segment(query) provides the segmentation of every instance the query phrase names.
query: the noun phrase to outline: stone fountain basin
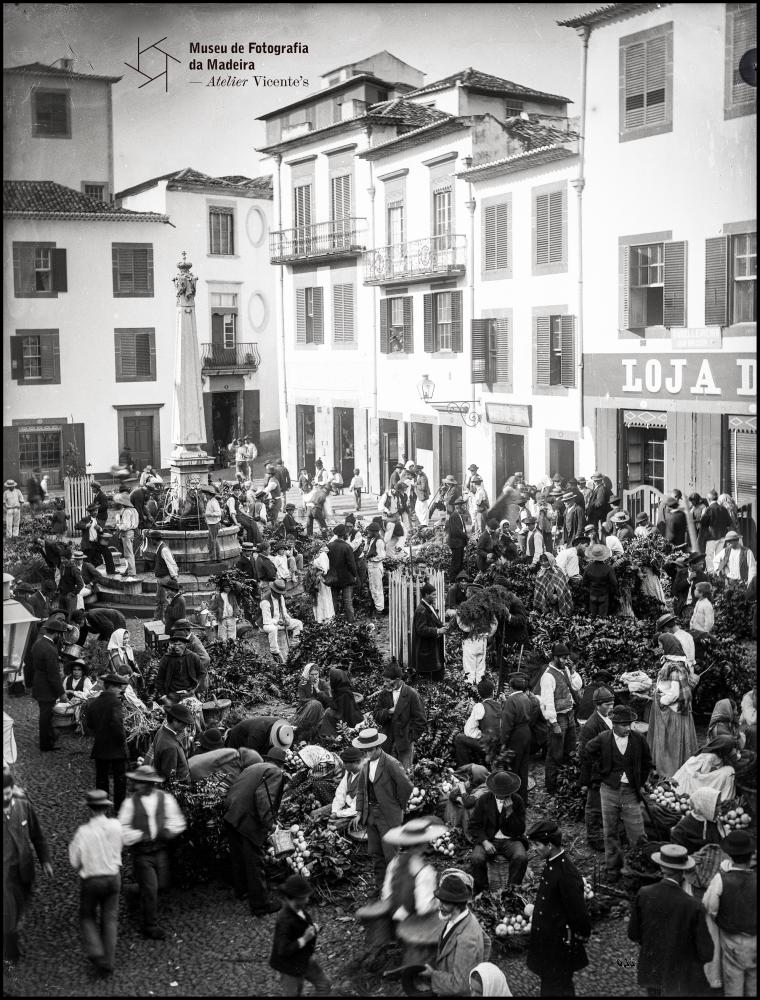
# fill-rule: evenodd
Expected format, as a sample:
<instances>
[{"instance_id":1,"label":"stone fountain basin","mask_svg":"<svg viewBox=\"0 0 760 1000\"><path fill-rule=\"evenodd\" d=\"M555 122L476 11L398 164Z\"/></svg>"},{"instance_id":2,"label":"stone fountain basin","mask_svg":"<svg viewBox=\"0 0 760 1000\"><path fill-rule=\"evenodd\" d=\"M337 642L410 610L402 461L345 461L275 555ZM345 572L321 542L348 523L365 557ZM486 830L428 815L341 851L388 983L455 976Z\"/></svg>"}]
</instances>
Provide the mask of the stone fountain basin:
<instances>
[{"instance_id":1,"label":"stone fountain basin","mask_svg":"<svg viewBox=\"0 0 760 1000\"><path fill-rule=\"evenodd\" d=\"M233 565L239 556L241 549L238 538L238 527L234 525L220 528L217 537L219 556L219 561L210 560L208 552L208 530L184 530L152 529L160 538L150 538L142 557L152 569L159 539L165 542L177 562L180 572L191 573L202 576L220 571Z\"/></svg>"}]
</instances>

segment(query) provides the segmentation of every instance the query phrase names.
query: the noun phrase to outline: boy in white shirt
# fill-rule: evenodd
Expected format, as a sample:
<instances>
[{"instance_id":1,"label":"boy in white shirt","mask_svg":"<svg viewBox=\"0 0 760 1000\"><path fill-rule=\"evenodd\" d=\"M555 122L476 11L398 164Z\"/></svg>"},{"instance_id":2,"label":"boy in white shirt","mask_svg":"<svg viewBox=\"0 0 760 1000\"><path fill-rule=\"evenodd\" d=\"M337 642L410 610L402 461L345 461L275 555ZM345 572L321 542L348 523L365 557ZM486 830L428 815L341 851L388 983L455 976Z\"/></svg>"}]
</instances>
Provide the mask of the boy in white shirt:
<instances>
[{"instance_id":1,"label":"boy in white shirt","mask_svg":"<svg viewBox=\"0 0 760 1000\"><path fill-rule=\"evenodd\" d=\"M357 511L361 510L361 494L364 487L363 479L360 474L360 470L358 468L353 470L355 471L350 483L350 488L354 496L355 504L355 510Z\"/></svg>"}]
</instances>

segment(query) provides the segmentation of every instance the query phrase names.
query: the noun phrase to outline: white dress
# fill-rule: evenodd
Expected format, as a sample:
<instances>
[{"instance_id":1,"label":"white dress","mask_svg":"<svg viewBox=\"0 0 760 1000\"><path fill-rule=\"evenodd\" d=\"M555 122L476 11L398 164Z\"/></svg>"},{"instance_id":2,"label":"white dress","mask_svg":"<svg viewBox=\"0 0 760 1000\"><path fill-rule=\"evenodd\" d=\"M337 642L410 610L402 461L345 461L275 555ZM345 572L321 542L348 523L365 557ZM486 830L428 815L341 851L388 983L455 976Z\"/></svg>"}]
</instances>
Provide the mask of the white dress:
<instances>
[{"instance_id":1,"label":"white dress","mask_svg":"<svg viewBox=\"0 0 760 1000\"><path fill-rule=\"evenodd\" d=\"M324 582L324 577L329 569L329 559L328 554L323 552L318 555L314 561L314 566L320 570L322 574L322 578L319 584L319 589L313 606L315 621L319 623L331 620L335 617L335 614L331 589Z\"/></svg>"}]
</instances>

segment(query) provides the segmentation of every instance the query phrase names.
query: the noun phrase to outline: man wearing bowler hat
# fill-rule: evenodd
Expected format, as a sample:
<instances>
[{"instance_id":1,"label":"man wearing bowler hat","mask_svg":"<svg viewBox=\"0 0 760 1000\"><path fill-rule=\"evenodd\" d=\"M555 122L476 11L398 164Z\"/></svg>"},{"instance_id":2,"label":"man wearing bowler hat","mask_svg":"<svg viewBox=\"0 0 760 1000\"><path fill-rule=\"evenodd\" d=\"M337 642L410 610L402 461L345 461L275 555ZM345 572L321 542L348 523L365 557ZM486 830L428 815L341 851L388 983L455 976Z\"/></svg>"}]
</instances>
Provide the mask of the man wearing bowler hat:
<instances>
[{"instance_id":1,"label":"man wearing bowler hat","mask_svg":"<svg viewBox=\"0 0 760 1000\"><path fill-rule=\"evenodd\" d=\"M196 691L204 678L204 672L199 657L187 648L191 629L188 622L188 627L183 627L178 624L171 630L168 649L159 663L155 684L156 695L160 697L175 694L182 698L187 697Z\"/></svg>"},{"instance_id":2,"label":"man wearing bowler hat","mask_svg":"<svg viewBox=\"0 0 760 1000\"><path fill-rule=\"evenodd\" d=\"M364 756L356 797L356 806L360 824L366 827L368 836L368 853L374 869L375 890L370 894L375 897L380 895L384 881L387 865L395 853L395 848L382 840L389 829L401 825L403 814L412 791L413 787L401 764L381 749L387 738L375 728L361 730L351 745L362 752Z\"/></svg>"},{"instance_id":3,"label":"man wearing bowler hat","mask_svg":"<svg viewBox=\"0 0 760 1000\"><path fill-rule=\"evenodd\" d=\"M189 769L186 753L181 739L187 729L194 729L194 720L192 712L185 703L170 704L166 709L166 719L157 732L153 742L153 765L162 778L169 781L184 782L189 781Z\"/></svg>"},{"instance_id":4,"label":"man wearing bowler hat","mask_svg":"<svg viewBox=\"0 0 760 1000\"><path fill-rule=\"evenodd\" d=\"M628 937L641 945L638 963L638 984L645 989L648 996L708 996L712 994L705 975L704 966L713 958L714 946L707 924L704 906L683 890L684 875L695 867L695 862L682 845L666 843L651 858L660 868L662 877L660 882L640 888L632 907L628 928Z\"/></svg>"},{"instance_id":5,"label":"man wearing bowler hat","mask_svg":"<svg viewBox=\"0 0 760 1000\"><path fill-rule=\"evenodd\" d=\"M159 940L166 938L166 931L159 924L158 892L168 887L170 880L169 860L166 842L181 834L186 829L186 821L174 797L160 788L164 780L151 765L141 765L133 772L128 772L127 777L133 782L134 790L123 802L118 817L122 827L123 844L133 847L133 869L140 891L143 937Z\"/></svg>"},{"instance_id":6,"label":"man wearing bowler hat","mask_svg":"<svg viewBox=\"0 0 760 1000\"><path fill-rule=\"evenodd\" d=\"M117 812L126 796L126 767L128 758L127 741L124 725L123 706L124 693L130 679L111 672L103 677L104 688L100 695L86 703L84 711L86 732L94 738L91 756L95 763L95 787L109 795L109 777L113 775L113 799Z\"/></svg>"},{"instance_id":7,"label":"man wearing bowler hat","mask_svg":"<svg viewBox=\"0 0 760 1000\"><path fill-rule=\"evenodd\" d=\"M598 685L593 688L593 709L588 719L581 728L579 736L580 778L581 794L586 793L585 818L587 844L591 849L600 851L604 850L600 781L586 753L586 745L597 736L612 729L612 721L610 716L614 706L614 693L600 682L598 674L604 674L610 683L612 676L603 670L594 676L598 681Z\"/></svg>"},{"instance_id":8,"label":"man wearing bowler hat","mask_svg":"<svg viewBox=\"0 0 760 1000\"><path fill-rule=\"evenodd\" d=\"M618 827L622 819L629 846L633 847L645 836L641 807L643 789L652 768L651 754L646 738L630 729L636 715L626 706L616 706L611 714L612 729L596 736L587 743L585 753L600 781L600 794L605 845L605 860L608 882L618 882L623 865L623 856L618 837Z\"/></svg>"},{"instance_id":9,"label":"man wearing bowler hat","mask_svg":"<svg viewBox=\"0 0 760 1000\"><path fill-rule=\"evenodd\" d=\"M459 869L447 869L442 875L440 883L435 895L439 902L439 913L444 925L441 929L434 961L419 972L421 978L429 979L432 992L434 996L469 996L469 973L484 960L485 942L483 931L476 917L467 905L472 897L471 877Z\"/></svg>"},{"instance_id":10,"label":"man wearing bowler hat","mask_svg":"<svg viewBox=\"0 0 760 1000\"><path fill-rule=\"evenodd\" d=\"M525 805L519 793L521 779L512 772L498 771L488 776L486 783L489 791L478 798L470 818L469 831L475 844L470 861L476 894L488 888L488 877L487 862L499 857L508 859L510 883L514 885L522 884L528 862L525 837Z\"/></svg>"},{"instance_id":11,"label":"man wearing bowler hat","mask_svg":"<svg viewBox=\"0 0 760 1000\"><path fill-rule=\"evenodd\" d=\"M53 705L64 693L59 657L59 652L67 627L63 619L53 616L42 625L42 634L31 649L29 656L32 679L32 697L39 703L39 746L41 751L55 751L56 734L53 725Z\"/></svg>"},{"instance_id":12,"label":"man wearing bowler hat","mask_svg":"<svg viewBox=\"0 0 760 1000\"><path fill-rule=\"evenodd\" d=\"M388 750L402 765L407 772L411 772L414 758L414 744L419 737L423 735L427 725L426 715L419 695L415 689L404 683L401 667L393 658L383 669L384 688L380 693L374 715L379 728L389 740Z\"/></svg>"},{"instance_id":13,"label":"man wearing bowler hat","mask_svg":"<svg viewBox=\"0 0 760 1000\"><path fill-rule=\"evenodd\" d=\"M715 921L719 931L724 996L757 996L756 928L757 922L757 870L749 867L755 847L747 829L737 829L730 832L721 842L721 850L730 857L730 862L722 865L709 884L702 901L705 910Z\"/></svg>"},{"instance_id":14,"label":"man wearing bowler hat","mask_svg":"<svg viewBox=\"0 0 760 1000\"><path fill-rule=\"evenodd\" d=\"M531 933L527 956L527 968L541 979L540 996L575 996L573 973L587 967L588 961L584 945L590 934L591 927L584 899L584 889L582 877L563 849L561 831L557 823L549 819L542 819L527 832L528 839L538 845L539 855L546 861L530 916L531 922Z\"/></svg>"},{"instance_id":15,"label":"man wearing bowler hat","mask_svg":"<svg viewBox=\"0 0 760 1000\"><path fill-rule=\"evenodd\" d=\"M550 731L545 767L545 787L548 794L555 795L558 769L566 765L576 746L577 739L574 712L574 701L579 698L583 680L574 668L569 648L563 643L557 643L551 648L552 659L540 678L539 696L541 711Z\"/></svg>"},{"instance_id":16,"label":"man wearing bowler hat","mask_svg":"<svg viewBox=\"0 0 760 1000\"><path fill-rule=\"evenodd\" d=\"M462 568L464 557L464 552L468 542L468 536L464 520L465 502L464 498L460 495L453 500L453 509L446 522L446 541L451 550L450 578L454 579Z\"/></svg>"}]
</instances>

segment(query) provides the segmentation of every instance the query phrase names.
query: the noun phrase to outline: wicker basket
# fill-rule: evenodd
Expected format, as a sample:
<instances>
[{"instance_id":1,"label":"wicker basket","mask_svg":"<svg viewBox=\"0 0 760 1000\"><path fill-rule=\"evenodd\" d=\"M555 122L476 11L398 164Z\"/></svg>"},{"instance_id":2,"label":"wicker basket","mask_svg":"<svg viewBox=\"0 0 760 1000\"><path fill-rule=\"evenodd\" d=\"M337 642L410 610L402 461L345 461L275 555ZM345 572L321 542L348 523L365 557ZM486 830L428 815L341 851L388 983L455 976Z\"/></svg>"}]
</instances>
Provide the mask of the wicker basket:
<instances>
[{"instance_id":1,"label":"wicker basket","mask_svg":"<svg viewBox=\"0 0 760 1000\"><path fill-rule=\"evenodd\" d=\"M503 891L509 887L509 859L497 856L488 860L488 873L489 889L491 893Z\"/></svg>"},{"instance_id":2,"label":"wicker basket","mask_svg":"<svg viewBox=\"0 0 760 1000\"><path fill-rule=\"evenodd\" d=\"M279 828L276 828L270 836L270 843L274 850L275 858L280 858L293 853L295 848L291 831Z\"/></svg>"}]
</instances>

